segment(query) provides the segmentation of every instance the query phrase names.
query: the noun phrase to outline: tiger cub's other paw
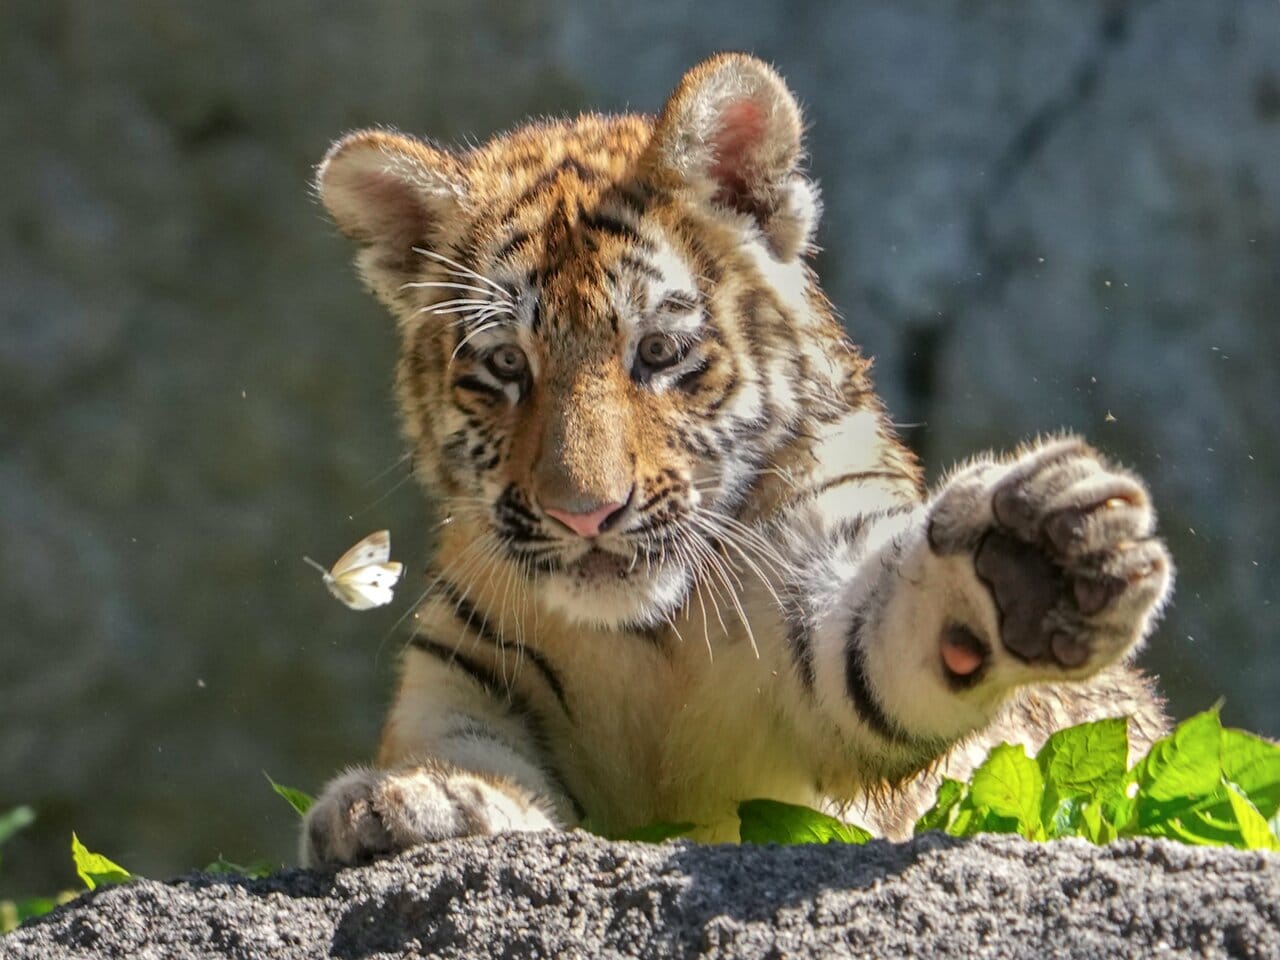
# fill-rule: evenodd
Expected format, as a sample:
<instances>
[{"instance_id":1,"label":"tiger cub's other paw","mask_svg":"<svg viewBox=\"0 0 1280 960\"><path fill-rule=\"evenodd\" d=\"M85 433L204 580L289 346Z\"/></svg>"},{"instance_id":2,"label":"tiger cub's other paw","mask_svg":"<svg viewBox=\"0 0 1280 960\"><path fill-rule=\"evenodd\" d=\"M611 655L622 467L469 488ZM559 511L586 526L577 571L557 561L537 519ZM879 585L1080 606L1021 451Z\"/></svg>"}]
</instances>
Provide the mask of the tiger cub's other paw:
<instances>
[{"instance_id":1,"label":"tiger cub's other paw","mask_svg":"<svg viewBox=\"0 0 1280 960\"><path fill-rule=\"evenodd\" d=\"M332 780L303 819L300 857L304 867L327 868L364 863L399 852L422 843L454 837L549 829L555 825L534 799L509 782L439 764L388 771L356 768Z\"/></svg>"},{"instance_id":2,"label":"tiger cub's other paw","mask_svg":"<svg viewBox=\"0 0 1280 960\"><path fill-rule=\"evenodd\" d=\"M980 464L960 473L946 486L932 508L928 531L930 547L939 555L971 552L974 572L994 603L1001 651L1042 677L1084 678L1123 657L1145 636L1152 618L1169 593L1173 566L1163 542L1154 536L1155 518L1146 490L1138 478L1108 465L1099 453L1077 439L1066 439L1038 447L1010 464ZM986 651L949 653L944 637L944 662L966 668Z\"/></svg>"}]
</instances>

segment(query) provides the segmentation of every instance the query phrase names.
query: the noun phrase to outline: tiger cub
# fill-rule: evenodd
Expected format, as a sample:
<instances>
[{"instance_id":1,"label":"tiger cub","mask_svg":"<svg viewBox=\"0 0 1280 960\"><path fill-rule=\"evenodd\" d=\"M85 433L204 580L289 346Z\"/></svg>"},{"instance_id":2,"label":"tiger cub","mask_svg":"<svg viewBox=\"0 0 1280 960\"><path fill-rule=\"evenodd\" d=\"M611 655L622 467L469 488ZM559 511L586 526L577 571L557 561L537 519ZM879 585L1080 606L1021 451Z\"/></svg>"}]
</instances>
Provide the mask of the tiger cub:
<instances>
[{"instance_id":1,"label":"tiger cub","mask_svg":"<svg viewBox=\"0 0 1280 960\"><path fill-rule=\"evenodd\" d=\"M340 229L357 244L360 276L396 318L402 344L395 385L416 474L447 516L374 768L355 768L332 780L305 819L300 856L310 866L358 863L441 837L591 826L612 835L656 821L694 822L701 840L736 840L736 803L757 796L835 809L889 838L905 837L943 774L962 778L995 742L1039 744L1056 728L1093 718L1129 715L1134 751L1144 750L1166 725L1151 683L1128 665L1168 597L1173 572L1143 483L1074 437L1034 441L1007 457L977 456L930 491L872 389L867 362L847 337L808 262L821 203L802 169L802 121L795 99L772 68L746 55L714 56L685 75L658 117L598 115L534 123L462 152L381 130L357 132L335 143L318 170L318 195Z\"/></svg>"}]
</instances>

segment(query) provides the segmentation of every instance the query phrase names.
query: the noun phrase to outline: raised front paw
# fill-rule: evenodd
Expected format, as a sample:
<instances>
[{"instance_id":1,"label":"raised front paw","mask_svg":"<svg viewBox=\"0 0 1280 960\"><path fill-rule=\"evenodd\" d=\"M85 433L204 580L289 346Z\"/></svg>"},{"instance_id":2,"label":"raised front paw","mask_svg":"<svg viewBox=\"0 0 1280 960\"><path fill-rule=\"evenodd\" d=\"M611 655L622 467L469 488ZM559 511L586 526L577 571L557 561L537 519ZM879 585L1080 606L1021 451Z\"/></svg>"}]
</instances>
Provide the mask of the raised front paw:
<instances>
[{"instance_id":1,"label":"raised front paw","mask_svg":"<svg viewBox=\"0 0 1280 960\"><path fill-rule=\"evenodd\" d=\"M970 553L976 575L995 605L1000 650L991 651L963 624L943 638L943 662L960 679L979 673L987 655L1005 653L1043 676L1085 677L1121 658L1142 639L1171 584L1172 565L1164 544L1154 536L1155 519L1146 490L1137 478L1113 467L1084 442L1070 438L1039 447L1008 464L986 463L967 468L946 486L932 508L928 530L931 549L939 555Z\"/></svg>"},{"instance_id":2,"label":"raised front paw","mask_svg":"<svg viewBox=\"0 0 1280 960\"><path fill-rule=\"evenodd\" d=\"M305 817L302 827L300 858L305 867L324 868L366 863L425 842L470 835L485 835L513 831L550 829L554 825L538 803L511 782L436 763L389 771L356 768L331 781Z\"/></svg>"}]
</instances>

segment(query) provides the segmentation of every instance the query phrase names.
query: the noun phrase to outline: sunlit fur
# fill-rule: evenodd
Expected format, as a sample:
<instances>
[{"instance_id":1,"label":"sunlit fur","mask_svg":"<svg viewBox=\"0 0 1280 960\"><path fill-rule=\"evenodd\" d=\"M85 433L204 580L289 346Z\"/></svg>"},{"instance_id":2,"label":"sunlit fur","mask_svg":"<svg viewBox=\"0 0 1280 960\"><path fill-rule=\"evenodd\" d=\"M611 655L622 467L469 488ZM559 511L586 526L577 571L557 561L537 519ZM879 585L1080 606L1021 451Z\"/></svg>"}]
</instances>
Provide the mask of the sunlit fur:
<instances>
[{"instance_id":1,"label":"sunlit fur","mask_svg":"<svg viewBox=\"0 0 1280 960\"><path fill-rule=\"evenodd\" d=\"M870 384L867 362L846 335L807 262L820 208L817 189L802 173L801 115L781 79L760 61L730 54L690 70L658 117L596 115L530 124L467 151L447 151L388 131L362 131L337 142L318 172L318 192L341 229L358 242L361 276L397 319L402 345L395 384L416 475L444 513L437 558L427 577L379 760L389 773L366 772L372 797L427 757L509 792L534 799L559 822L627 829L652 820L694 821L706 837L731 838L735 802L753 796L860 806L852 816L899 836L941 771L962 772L990 741L1037 742L1062 723L1121 710L1135 716L1138 743L1159 731L1162 718L1144 680L1118 664L1141 642L1168 587L1162 567L1109 646L1076 672L1015 662L1000 649L998 617L968 555L939 554L923 533L935 513L915 458L898 439ZM968 688L947 681L938 658L938 633L958 616L993 648L987 679ZM585 513L624 503L597 538L584 539L546 511ZM310 859L351 847L314 824L344 822L330 813L312 817ZM679 356L669 367L646 366L644 344ZM1027 686L1095 676L1092 685ZM327 803L352 802L350 779Z\"/></svg>"},{"instance_id":2,"label":"sunlit fur","mask_svg":"<svg viewBox=\"0 0 1280 960\"><path fill-rule=\"evenodd\" d=\"M401 318L405 343L398 383L418 476L460 512L458 530L470 527L478 504L496 505L474 535L493 537L504 553L542 574L541 596L576 618L596 623L654 625L680 608L708 537L740 509L744 494L762 489L758 471L794 441L801 424L831 422L853 404L875 409L857 352L849 344L799 259L776 264L758 230L744 238L744 218L688 205L641 169L652 126L645 119L589 116L570 123L536 125L495 140L464 157L466 200L393 260L375 246L361 258L372 284ZM625 499L634 483L628 510L595 545L626 562L617 580L585 584L572 568L587 546L539 511L540 485L568 487L567 497L591 502ZM694 342L686 361L641 383L633 374L637 340L652 331L668 331ZM530 362L527 382L506 385L488 374L482 356L501 342L519 344ZM913 462L888 439L883 438L909 488L918 483ZM415 146L384 137L392 150Z\"/></svg>"}]
</instances>

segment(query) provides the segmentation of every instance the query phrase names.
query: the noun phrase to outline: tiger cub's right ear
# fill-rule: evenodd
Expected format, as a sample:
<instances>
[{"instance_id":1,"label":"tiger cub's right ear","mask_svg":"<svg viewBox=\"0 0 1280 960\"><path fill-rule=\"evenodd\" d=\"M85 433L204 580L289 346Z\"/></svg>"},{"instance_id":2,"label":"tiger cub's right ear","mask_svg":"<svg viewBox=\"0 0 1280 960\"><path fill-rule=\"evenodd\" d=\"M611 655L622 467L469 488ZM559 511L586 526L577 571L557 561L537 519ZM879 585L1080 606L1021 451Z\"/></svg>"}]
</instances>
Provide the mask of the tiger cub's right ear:
<instances>
[{"instance_id":1,"label":"tiger cub's right ear","mask_svg":"<svg viewBox=\"0 0 1280 960\"><path fill-rule=\"evenodd\" d=\"M749 217L779 260L787 261L808 251L821 209L817 189L801 172L803 123L798 104L780 76L767 64L749 55L726 52L695 66L684 76L657 121L646 161L657 178L716 210Z\"/></svg>"},{"instance_id":2,"label":"tiger cub's right ear","mask_svg":"<svg viewBox=\"0 0 1280 960\"><path fill-rule=\"evenodd\" d=\"M317 194L342 232L363 245L356 262L364 279L372 291L392 309L401 295L401 286L420 272L422 257L413 248L434 249L447 245L460 231L467 192L465 171L455 157L413 138L379 129L352 133L333 145L319 166L316 177Z\"/></svg>"}]
</instances>

